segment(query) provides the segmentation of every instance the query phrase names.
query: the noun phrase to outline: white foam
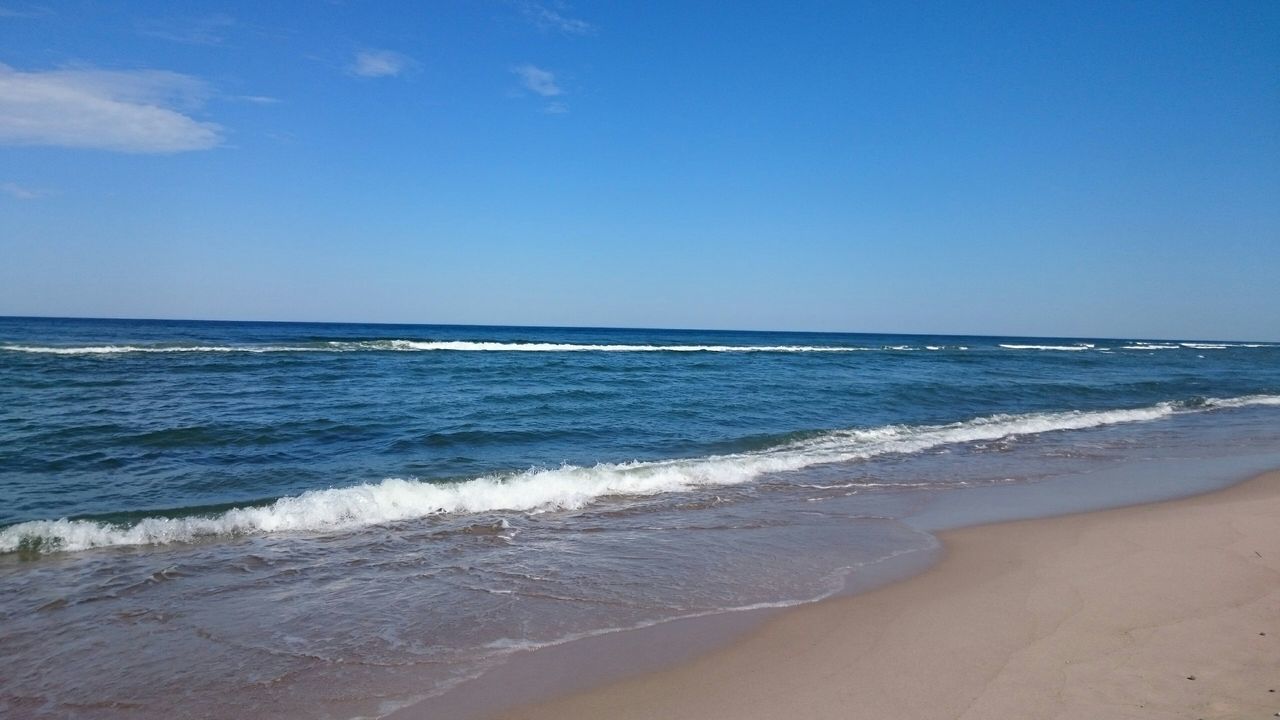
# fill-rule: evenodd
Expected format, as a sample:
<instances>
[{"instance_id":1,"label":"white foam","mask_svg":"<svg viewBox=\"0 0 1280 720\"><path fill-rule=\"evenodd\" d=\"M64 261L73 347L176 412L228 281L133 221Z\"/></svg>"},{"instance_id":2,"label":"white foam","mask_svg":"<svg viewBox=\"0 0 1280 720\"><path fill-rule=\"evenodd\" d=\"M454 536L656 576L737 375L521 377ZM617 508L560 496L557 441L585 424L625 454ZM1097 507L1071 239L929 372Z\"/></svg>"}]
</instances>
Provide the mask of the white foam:
<instances>
[{"instance_id":1,"label":"white foam","mask_svg":"<svg viewBox=\"0 0 1280 720\"><path fill-rule=\"evenodd\" d=\"M1045 345L1023 344L1000 344L999 347L1007 349L1020 350L1072 351L1081 351L1088 350L1094 347L1092 344L1064 345Z\"/></svg>"},{"instance_id":2,"label":"white foam","mask_svg":"<svg viewBox=\"0 0 1280 720\"><path fill-rule=\"evenodd\" d=\"M806 345L679 345L563 343L476 341L446 341L387 339L362 341L332 341L313 344L277 345L180 345L176 344L60 346L9 344L0 345L0 351L63 355L106 355L140 353L269 353L391 351L400 352L536 352L549 353L594 352L789 353L841 353L875 351L915 351L923 349L909 344L878 347ZM1275 345L1256 343L1185 343L1173 344L1136 342L1121 348L1128 350L1187 349L1267 348ZM1093 344L1060 345L1006 344L998 346L1009 350L1082 351L1096 348ZM933 351L949 349L948 347L927 345L922 348ZM954 346L959 350L968 350L968 346Z\"/></svg>"},{"instance_id":3,"label":"white foam","mask_svg":"<svg viewBox=\"0 0 1280 720\"><path fill-rule=\"evenodd\" d=\"M1194 349L1217 349L1240 348L1267 348L1278 347L1274 344L1258 343L1193 343L1183 342L1181 346Z\"/></svg>"},{"instance_id":4,"label":"white foam","mask_svg":"<svg viewBox=\"0 0 1280 720\"><path fill-rule=\"evenodd\" d=\"M1206 398L1203 404L1210 408L1236 408L1250 406L1280 406L1280 396L1259 394L1232 398Z\"/></svg>"},{"instance_id":5,"label":"white foam","mask_svg":"<svg viewBox=\"0 0 1280 720\"><path fill-rule=\"evenodd\" d=\"M793 345L760 346L740 345L652 345L494 342L474 341L422 341L393 339L370 341L334 341L316 345L124 345L68 346L0 345L0 351L64 355L101 355L135 353L255 353L390 351L523 352L716 352L741 353L755 352L778 353L836 353L866 351L871 348L851 346L815 346Z\"/></svg>"},{"instance_id":6,"label":"white foam","mask_svg":"<svg viewBox=\"0 0 1280 720\"><path fill-rule=\"evenodd\" d=\"M755 352L848 352L864 351L868 348L843 346L814 346L792 345L759 346L739 345L650 345L628 344L596 344L515 342L434 341L391 340L356 343L361 349L377 349L407 351L510 352L730 352L734 353Z\"/></svg>"},{"instance_id":7,"label":"white foam","mask_svg":"<svg viewBox=\"0 0 1280 720\"><path fill-rule=\"evenodd\" d=\"M1280 405L1280 395L1255 395L1235 398L1207 399L1195 408L1169 403L1134 409L996 415L943 425L917 426L898 425L837 431L765 450L700 458L558 467L485 477L446 485L392 477L379 483L305 492L264 506L236 508L211 517L146 518L126 527L87 520L46 520L25 522L0 530L0 552L12 552L35 541L51 543L46 548L72 551L104 546L141 545L191 541L209 537L281 532L311 532L346 529L444 514L507 511L538 512L580 508L607 496L646 496L704 487L742 484L766 474L798 470L816 465L857 460L892 453L914 453L943 445L1161 419L1177 413L1260 405Z\"/></svg>"},{"instance_id":8,"label":"white foam","mask_svg":"<svg viewBox=\"0 0 1280 720\"><path fill-rule=\"evenodd\" d=\"M0 350L16 352L64 355L102 355L132 353L214 353L243 352L254 353L326 351L324 347L255 345L223 346L195 345L152 345L148 346L132 345L64 346L0 345Z\"/></svg>"}]
</instances>

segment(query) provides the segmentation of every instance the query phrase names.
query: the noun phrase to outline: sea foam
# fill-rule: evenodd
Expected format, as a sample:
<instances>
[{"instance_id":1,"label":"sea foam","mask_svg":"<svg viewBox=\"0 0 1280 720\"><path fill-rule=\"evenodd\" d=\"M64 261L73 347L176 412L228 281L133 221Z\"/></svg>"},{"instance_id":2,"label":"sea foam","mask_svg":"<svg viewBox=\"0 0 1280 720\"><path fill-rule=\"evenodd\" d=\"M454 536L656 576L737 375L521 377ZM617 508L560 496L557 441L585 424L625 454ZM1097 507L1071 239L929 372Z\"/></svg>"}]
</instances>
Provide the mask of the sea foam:
<instances>
[{"instance_id":1,"label":"sea foam","mask_svg":"<svg viewBox=\"0 0 1280 720\"><path fill-rule=\"evenodd\" d=\"M331 341L297 344L182 345L173 343L148 345L130 344L107 345L59 346L19 344L0 344L0 351L77 356L159 353L272 353L427 352L636 353L842 353L882 351L897 352L953 350L968 350L968 346L903 345L867 346L801 345L623 344L518 342L443 340L382 339L355 341ZM1120 346L1125 350L1263 348L1278 346L1264 343L1136 343ZM998 347L1008 350L1067 351L1108 350L1089 343L1059 345L1001 343Z\"/></svg>"},{"instance_id":2,"label":"sea foam","mask_svg":"<svg viewBox=\"0 0 1280 720\"><path fill-rule=\"evenodd\" d=\"M259 353L325 351L330 349L323 347L264 345L216 346L208 345L112 345L90 346L42 346L20 345L0 345L0 351L62 355L105 355L135 353L214 353L237 352Z\"/></svg>"},{"instance_id":3,"label":"sea foam","mask_svg":"<svg viewBox=\"0 0 1280 720\"><path fill-rule=\"evenodd\" d=\"M999 347L1007 349L1018 350L1036 350L1059 351L1084 351L1094 348L1093 344L1082 343L1077 345L1046 345L1024 344L1000 344Z\"/></svg>"},{"instance_id":4,"label":"sea foam","mask_svg":"<svg viewBox=\"0 0 1280 720\"><path fill-rule=\"evenodd\" d=\"M267 505L234 508L213 516L149 517L128 525L69 519L23 522L0 530L0 551L75 551L98 547L188 542L220 536L289 532L319 532L348 529L447 514L512 511L532 513L580 508L609 496L644 496L745 483L766 474L793 471L823 464L854 461L891 453L910 454L950 444L1156 420L1176 414L1255 405L1280 406L1280 395L1255 395L1190 403L1165 402L1142 408L995 415L942 425L899 425L836 431L758 451L693 458L534 469L512 474L487 476L457 483L434 483L398 478L352 486L311 491L279 499Z\"/></svg>"},{"instance_id":5,"label":"sea foam","mask_svg":"<svg viewBox=\"0 0 1280 720\"><path fill-rule=\"evenodd\" d=\"M598 344L468 341L432 341L390 340L355 343L332 343L337 347L344 349L359 349L413 351L509 352L730 352L734 353L753 352L852 352L865 350L869 348L843 346L810 346L788 345L762 346L730 345L652 345L630 344Z\"/></svg>"},{"instance_id":6,"label":"sea foam","mask_svg":"<svg viewBox=\"0 0 1280 720\"><path fill-rule=\"evenodd\" d=\"M281 353L304 352L418 352L441 351L466 352L535 352L554 353L577 352L627 352L834 353L867 351L873 348L850 346L773 345L769 346L727 345L678 345L598 344L468 341L430 341L391 339L364 341L333 341L314 344L290 345L112 345L88 346L47 346L14 344L0 345L0 351L62 355L100 355L146 353Z\"/></svg>"}]
</instances>

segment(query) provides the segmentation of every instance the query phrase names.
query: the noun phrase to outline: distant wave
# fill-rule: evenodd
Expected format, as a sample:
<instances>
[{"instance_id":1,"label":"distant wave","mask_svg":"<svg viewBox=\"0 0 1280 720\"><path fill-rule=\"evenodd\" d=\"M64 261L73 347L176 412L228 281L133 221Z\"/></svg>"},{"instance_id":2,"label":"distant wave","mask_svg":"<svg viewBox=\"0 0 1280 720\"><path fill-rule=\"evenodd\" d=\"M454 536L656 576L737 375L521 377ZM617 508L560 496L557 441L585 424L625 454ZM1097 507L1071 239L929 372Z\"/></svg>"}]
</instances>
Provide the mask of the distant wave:
<instances>
[{"instance_id":1,"label":"distant wave","mask_svg":"<svg viewBox=\"0 0 1280 720\"><path fill-rule=\"evenodd\" d=\"M943 445L1156 420L1176 414L1255 405L1280 406L1280 395L1254 395L1234 398L1162 403L1143 408L994 415L951 424L914 426L900 425L836 431L762 450L697 458L537 469L446 484L391 478L379 483L312 491L279 499L269 505L235 508L213 516L149 517L129 525L66 519L23 522L0 530L0 551L75 551L104 546L142 545L194 541L204 538L280 532L311 532L347 529L445 514L502 511L538 512L579 508L609 496L647 496L702 487L742 484L768 473L793 471L821 464L852 461L893 453L916 453Z\"/></svg>"},{"instance_id":2,"label":"distant wave","mask_svg":"<svg viewBox=\"0 0 1280 720\"><path fill-rule=\"evenodd\" d=\"M1158 350L1197 349L1264 348L1277 347L1277 345L1261 343L1196 343L1192 342L1166 343L1135 342L1119 346L1123 350ZM1013 344L1002 343L999 347L1012 350L1069 351L1077 351L1097 350L1101 352L1107 352L1111 348L1103 347L1099 348L1090 343L1081 343L1070 345Z\"/></svg>"},{"instance_id":3,"label":"distant wave","mask_svg":"<svg viewBox=\"0 0 1280 720\"><path fill-rule=\"evenodd\" d=\"M734 353L757 352L791 353L798 352L851 352L864 351L870 348L851 346L815 346L793 345L757 346L743 345L655 345L633 344L600 344L468 341L434 341L389 340L352 343L329 343L337 349L346 350L442 351L479 352L729 352Z\"/></svg>"},{"instance_id":4,"label":"distant wave","mask_svg":"<svg viewBox=\"0 0 1280 720\"><path fill-rule=\"evenodd\" d=\"M1197 403L1191 403L1190 408L1203 407L1208 409L1229 408L1236 408L1250 406L1280 406L1280 396L1274 395L1250 395L1233 398L1209 398Z\"/></svg>"},{"instance_id":5,"label":"distant wave","mask_svg":"<svg viewBox=\"0 0 1280 720\"><path fill-rule=\"evenodd\" d=\"M723 352L737 353L756 352L781 353L815 352L850 352L865 351L872 348L841 346L742 346L720 345L642 345L447 341L379 340L375 341L335 341L311 345L132 345L62 346L0 345L0 350L15 352L68 355L94 355L140 353L262 353L379 351L386 352L434 351L475 352Z\"/></svg>"},{"instance_id":6,"label":"distant wave","mask_svg":"<svg viewBox=\"0 0 1280 720\"><path fill-rule=\"evenodd\" d=\"M89 346L43 346L21 345L0 345L0 350L14 352L63 355L103 355L133 353L198 353L241 352L256 353L324 351L332 351L332 347L312 346L244 345L236 346L184 345L111 345Z\"/></svg>"},{"instance_id":7,"label":"distant wave","mask_svg":"<svg viewBox=\"0 0 1280 720\"><path fill-rule=\"evenodd\" d=\"M843 353L882 350L916 350L921 348L909 346L889 346L882 348L853 346L777 345L762 346L746 345L677 345L558 343L475 341L428 341L392 339L363 341L334 341L311 344L281 345L181 345L173 344L76 346L0 345L0 351L65 355L98 355L140 353L241 353L340 352L379 351L384 352L414 352L441 351L464 352L532 352L555 353L578 352L616 352L789 353ZM930 350L948 349L940 346L929 346Z\"/></svg>"},{"instance_id":8,"label":"distant wave","mask_svg":"<svg viewBox=\"0 0 1280 720\"><path fill-rule=\"evenodd\" d=\"M1277 345L1260 343L1200 343L1184 342L1179 344L1186 348L1203 350L1208 349L1250 348L1260 348L1275 347Z\"/></svg>"},{"instance_id":9,"label":"distant wave","mask_svg":"<svg viewBox=\"0 0 1280 720\"><path fill-rule=\"evenodd\" d=\"M1212 350L1245 347L1252 348L1263 347L1267 347L1266 345L1258 344L1208 343L1193 343L1185 342L1179 344L1185 348L1203 350L1214 349Z\"/></svg>"},{"instance_id":10,"label":"distant wave","mask_svg":"<svg viewBox=\"0 0 1280 720\"><path fill-rule=\"evenodd\" d=\"M1023 344L1000 344L999 347L1007 349L1020 350L1036 350L1059 351L1082 351L1091 349L1095 347L1093 344L1082 343L1075 345L1045 345Z\"/></svg>"},{"instance_id":11,"label":"distant wave","mask_svg":"<svg viewBox=\"0 0 1280 720\"><path fill-rule=\"evenodd\" d=\"M613 344L386 339L358 341L336 341L290 344L188 345L172 343L69 346L18 344L0 344L0 351L41 354L81 356L151 353L276 353L417 352L498 352L572 353L599 352L624 353L662 353L675 352L698 353L821 353L945 351L968 351L968 346L923 345L847 346L801 345ZM1278 347L1273 344L1251 343L1136 343L1120 346L1125 350L1261 348ZM1064 351L1110 350L1088 343L1057 345L1000 343L998 347L1008 350Z\"/></svg>"}]
</instances>

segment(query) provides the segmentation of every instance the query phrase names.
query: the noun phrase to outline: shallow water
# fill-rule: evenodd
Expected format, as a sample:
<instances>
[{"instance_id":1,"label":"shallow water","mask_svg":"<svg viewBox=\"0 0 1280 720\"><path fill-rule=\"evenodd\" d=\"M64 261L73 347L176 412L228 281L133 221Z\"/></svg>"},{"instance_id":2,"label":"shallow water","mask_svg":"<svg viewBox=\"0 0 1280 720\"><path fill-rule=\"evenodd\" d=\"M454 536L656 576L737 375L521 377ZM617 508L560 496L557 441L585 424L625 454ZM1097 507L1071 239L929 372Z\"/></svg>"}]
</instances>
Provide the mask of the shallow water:
<instances>
[{"instance_id":1,"label":"shallow water","mask_svg":"<svg viewBox=\"0 0 1280 720\"><path fill-rule=\"evenodd\" d=\"M0 319L0 664L0 709L21 716L373 716L477 674L511 653L592 633L720 611L810 601L873 578L885 560L934 547L932 527L1156 498L1193 491L1280 453L1280 348L1270 344L674 331ZM1203 468L1180 475L1158 464Z\"/></svg>"}]
</instances>

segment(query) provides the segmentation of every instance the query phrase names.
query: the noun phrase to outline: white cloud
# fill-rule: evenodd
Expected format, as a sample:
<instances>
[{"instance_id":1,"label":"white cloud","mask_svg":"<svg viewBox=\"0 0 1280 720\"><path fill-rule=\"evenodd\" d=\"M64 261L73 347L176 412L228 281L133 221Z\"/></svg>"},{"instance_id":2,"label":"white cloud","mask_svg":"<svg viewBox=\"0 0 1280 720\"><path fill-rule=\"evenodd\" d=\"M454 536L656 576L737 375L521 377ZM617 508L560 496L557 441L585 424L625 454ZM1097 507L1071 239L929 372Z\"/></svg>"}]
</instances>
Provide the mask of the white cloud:
<instances>
[{"instance_id":1,"label":"white cloud","mask_svg":"<svg viewBox=\"0 0 1280 720\"><path fill-rule=\"evenodd\" d=\"M46 193L25 187L13 182L0 183L0 192L19 200L33 200L44 196Z\"/></svg>"},{"instance_id":2,"label":"white cloud","mask_svg":"<svg viewBox=\"0 0 1280 720\"><path fill-rule=\"evenodd\" d=\"M406 56L395 52L384 50L368 50L359 52L348 69L351 74L362 77L392 77L400 75L414 65L414 61Z\"/></svg>"},{"instance_id":3,"label":"white cloud","mask_svg":"<svg viewBox=\"0 0 1280 720\"><path fill-rule=\"evenodd\" d=\"M549 114L564 114L570 112L566 104L561 102L551 102L544 107L543 112Z\"/></svg>"},{"instance_id":4,"label":"white cloud","mask_svg":"<svg viewBox=\"0 0 1280 720\"><path fill-rule=\"evenodd\" d=\"M223 44L226 32L236 25L235 19L225 14L215 14L203 17L178 19L166 18L155 18L139 21L136 26L138 34L183 44L213 46Z\"/></svg>"},{"instance_id":5,"label":"white cloud","mask_svg":"<svg viewBox=\"0 0 1280 720\"><path fill-rule=\"evenodd\" d=\"M594 32L595 28L592 24L580 19L570 17L559 11L565 7L563 3L554 3L554 7L531 1L519 2L520 11L526 19L539 29L545 31L552 30L575 35L586 35Z\"/></svg>"},{"instance_id":6,"label":"white cloud","mask_svg":"<svg viewBox=\"0 0 1280 720\"><path fill-rule=\"evenodd\" d=\"M236 97L241 101L261 105L271 105L278 104L283 101L278 98L269 96L253 95L242 95Z\"/></svg>"},{"instance_id":7,"label":"white cloud","mask_svg":"<svg viewBox=\"0 0 1280 720\"><path fill-rule=\"evenodd\" d=\"M0 145L32 145L88 148L134 153L170 153L213 148L221 143L221 126L196 120L186 114L200 107L208 94L204 83L189 76L163 71L112 71L85 69L21 72L0 63Z\"/></svg>"},{"instance_id":8,"label":"white cloud","mask_svg":"<svg viewBox=\"0 0 1280 720\"><path fill-rule=\"evenodd\" d=\"M520 78L524 86L529 90L543 97L556 97L565 93L557 84L554 73L537 67L531 64L526 64L513 68L513 72Z\"/></svg>"}]
</instances>

